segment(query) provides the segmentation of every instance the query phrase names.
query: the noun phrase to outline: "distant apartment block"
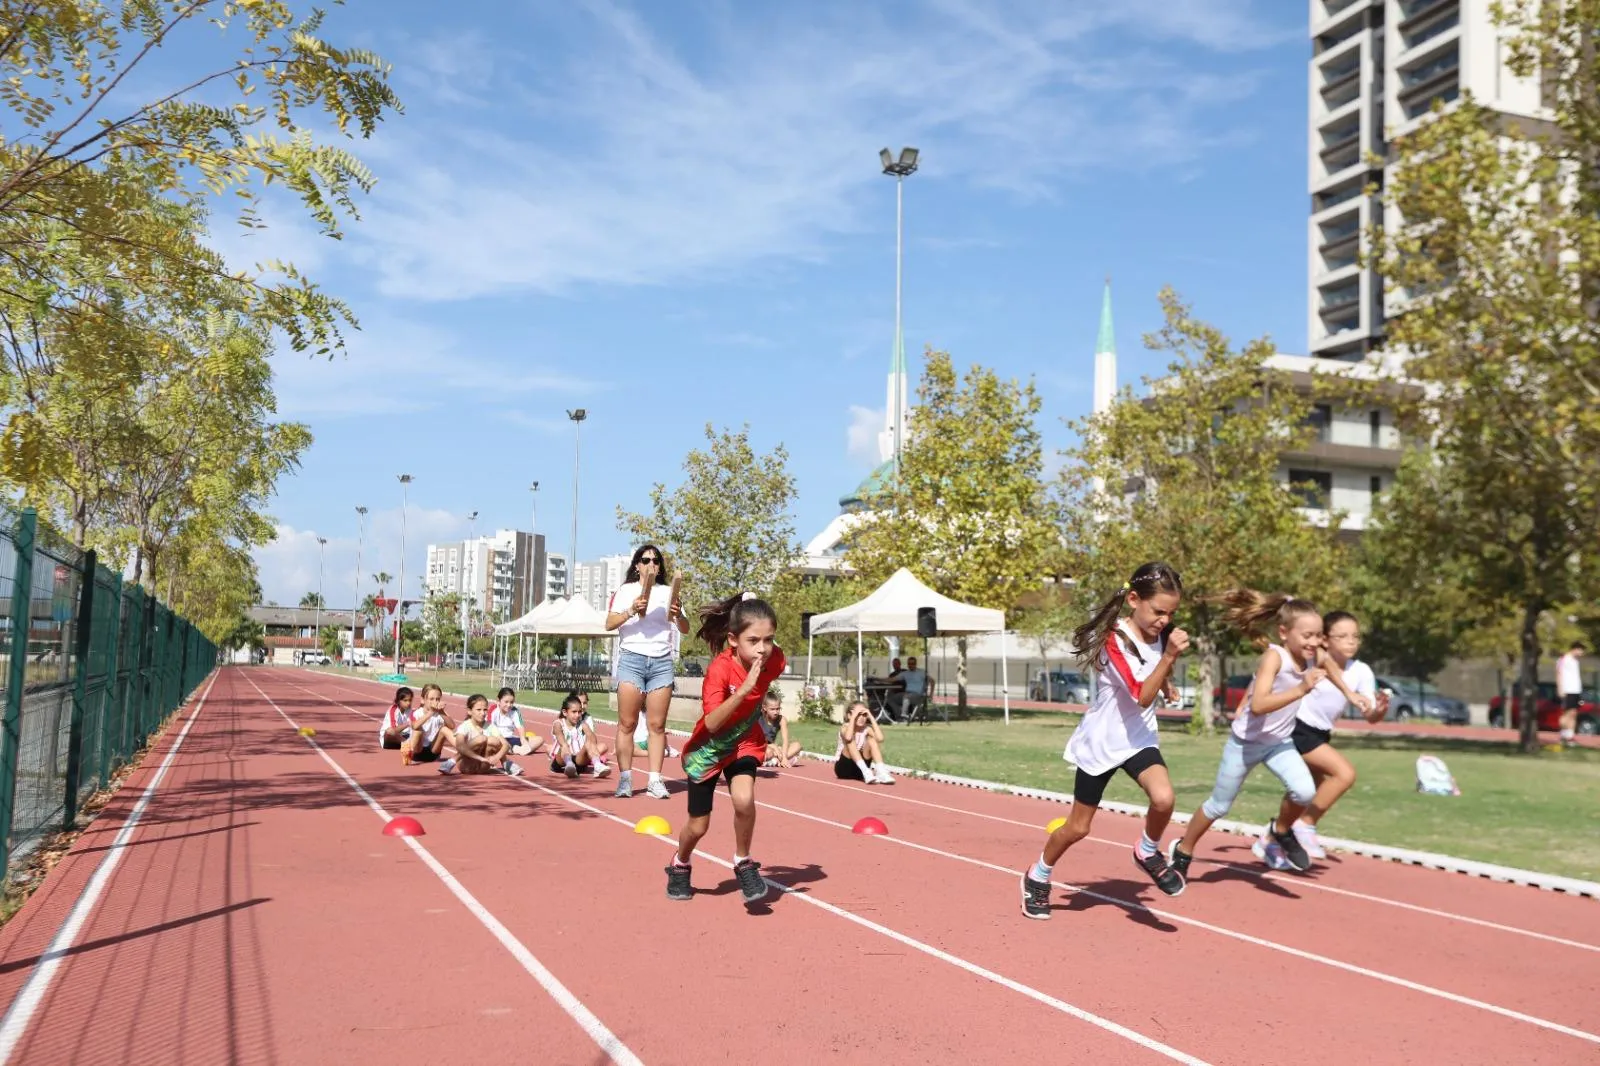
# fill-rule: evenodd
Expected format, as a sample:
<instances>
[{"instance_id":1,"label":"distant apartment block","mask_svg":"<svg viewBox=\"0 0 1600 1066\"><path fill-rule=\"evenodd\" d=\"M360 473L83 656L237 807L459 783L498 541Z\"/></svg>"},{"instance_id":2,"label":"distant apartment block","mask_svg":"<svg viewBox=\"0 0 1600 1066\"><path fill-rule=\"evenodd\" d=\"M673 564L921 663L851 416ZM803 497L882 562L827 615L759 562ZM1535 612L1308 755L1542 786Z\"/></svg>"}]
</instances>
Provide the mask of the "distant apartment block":
<instances>
[{"instance_id":1,"label":"distant apartment block","mask_svg":"<svg viewBox=\"0 0 1600 1066\"><path fill-rule=\"evenodd\" d=\"M543 536L503 528L492 535L458 542L428 545L425 584L429 590L442 594L462 594L494 620L504 620L525 613L546 598L551 570Z\"/></svg>"},{"instance_id":2,"label":"distant apartment block","mask_svg":"<svg viewBox=\"0 0 1600 1066\"><path fill-rule=\"evenodd\" d=\"M574 568L574 594L598 610L605 611L610 593L622 585L631 557L630 555L612 555L588 562L580 563Z\"/></svg>"}]
</instances>

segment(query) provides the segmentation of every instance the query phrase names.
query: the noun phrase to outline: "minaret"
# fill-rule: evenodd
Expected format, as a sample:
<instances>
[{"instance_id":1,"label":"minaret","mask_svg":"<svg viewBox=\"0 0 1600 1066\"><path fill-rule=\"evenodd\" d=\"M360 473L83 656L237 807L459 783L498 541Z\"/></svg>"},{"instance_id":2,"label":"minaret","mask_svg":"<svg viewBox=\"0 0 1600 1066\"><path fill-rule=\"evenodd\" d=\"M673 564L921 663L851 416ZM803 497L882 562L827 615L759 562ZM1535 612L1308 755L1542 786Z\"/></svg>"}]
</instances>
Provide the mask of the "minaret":
<instances>
[{"instance_id":1,"label":"minaret","mask_svg":"<svg viewBox=\"0 0 1600 1066\"><path fill-rule=\"evenodd\" d=\"M887 377L885 419L884 428L879 435L880 463L891 463L904 449L904 430L907 407L907 379L902 338L897 335L891 362L891 368Z\"/></svg>"},{"instance_id":2,"label":"minaret","mask_svg":"<svg viewBox=\"0 0 1600 1066\"><path fill-rule=\"evenodd\" d=\"M1110 278L1106 277L1097 343L1094 358L1093 401L1093 413L1097 415L1105 413L1112 406L1117 390L1117 373Z\"/></svg>"}]
</instances>

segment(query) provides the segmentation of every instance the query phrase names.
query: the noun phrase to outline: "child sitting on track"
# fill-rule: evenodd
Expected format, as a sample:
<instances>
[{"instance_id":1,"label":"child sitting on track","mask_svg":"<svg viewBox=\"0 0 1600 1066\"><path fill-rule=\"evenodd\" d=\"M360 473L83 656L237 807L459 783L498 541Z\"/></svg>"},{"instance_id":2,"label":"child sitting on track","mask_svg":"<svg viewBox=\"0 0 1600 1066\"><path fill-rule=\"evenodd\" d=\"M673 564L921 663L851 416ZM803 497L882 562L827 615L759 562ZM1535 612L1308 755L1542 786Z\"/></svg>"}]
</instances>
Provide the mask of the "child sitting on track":
<instances>
[{"instance_id":1,"label":"child sitting on track","mask_svg":"<svg viewBox=\"0 0 1600 1066\"><path fill-rule=\"evenodd\" d=\"M445 712L443 691L436 683L426 683L421 690L421 707L413 712L411 732L402 749L402 762L406 764L440 760L445 745L450 742L451 731L455 724L453 718Z\"/></svg>"},{"instance_id":2,"label":"child sitting on track","mask_svg":"<svg viewBox=\"0 0 1600 1066\"><path fill-rule=\"evenodd\" d=\"M576 694L566 696L552 731L552 743L550 754L552 771L575 779L583 768L592 766L594 778L604 778L610 773L610 766L603 760L607 749L598 739L591 721L583 710L581 698Z\"/></svg>"},{"instance_id":3,"label":"child sitting on track","mask_svg":"<svg viewBox=\"0 0 1600 1066\"><path fill-rule=\"evenodd\" d=\"M789 768L799 765L800 742L790 740L786 720L782 713L782 695L774 689L769 689L763 700L760 724L767 743L764 766Z\"/></svg>"},{"instance_id":4,"label":"child sitting on track","mask_svg":"<svg viewBox=\"0 0 1600 1066\"><path fill-rule=\"evenodd\" d=\"M497 700L489 716L489 724L510 746L512 755L527 756L538 752L543 746L543 740L527 729L521 711L515 704L516 691L509 687L502 687L497 696Z\"/></svg>"},{"instance_id":5,"label":"child sitting on track","mask_svg":"<svg viewBox=\"0 0 1600 1066\"><path fill-rule=\"evenodd\" d=\"M452 731L451 743L457 753L456 759L440 763L440 773L448 773L456 767L462 775L477 775L500 772L515 776L521 773L521 768L507 759L511 747L506 740L489 726L487 718L488 699L480 694L472 694L467 701L468 718Z\"/></svg>"},{"instance_id":6,"label":"child sitting on track","mask_svg":"<svg viewBox=\"0 0 1600 1066\"><path fill-rule=\"evenodd\" d=\"M674 900L692 900L691 857L708 830L718 779L725 778L734 810L734 873L747 904L764 900L769 888L750 852L756 815L755 776L766 747L765 735L756 721L763 698L773 681L783 672L787 660L773 641L778 617L771 606L759 598L737 595L701 610L702 623L698 633L715 655L705 673L702 689L702 713L683 749L682 760L689 783L687 794L688 819L680 833L678 849L667 869L667 896Z\"/></svg>"},{"instance_id":7,"label":"child sitting on track","mask_svg":"<svg viewBox=\"0 0 1600 1066\"><path fill-rule=\"evenodd\" d=\"M837 778L862 781L868 784L894 784L894 778L882 764L883 731L874 720L869 707L865 702L857 700L848 707L839 732L834 769Z\"/></svg>"},{"instance_id":8,"label":"child sitting on track","mask_svg":"<svg viewBox=\"0 0 1600 1066\"><path fill-rule=\"evenodd\" d=\"M393 703L385 713L380 723L379 733L380 747L389 750L401 750L410 736L412 725L412 708L414 693L409 687L401 686L396 691Z\"/></svg>"}]
</instances>

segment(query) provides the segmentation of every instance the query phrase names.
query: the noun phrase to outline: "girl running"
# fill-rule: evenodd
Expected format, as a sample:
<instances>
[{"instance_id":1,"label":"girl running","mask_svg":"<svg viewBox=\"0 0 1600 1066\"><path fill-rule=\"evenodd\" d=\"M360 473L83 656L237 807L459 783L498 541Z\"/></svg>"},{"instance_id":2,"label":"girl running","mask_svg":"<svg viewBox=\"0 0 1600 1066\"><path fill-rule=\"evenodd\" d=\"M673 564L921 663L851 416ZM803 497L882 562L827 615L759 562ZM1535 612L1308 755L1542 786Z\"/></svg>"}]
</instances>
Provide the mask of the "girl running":
<instances>
[{"instance_id":1,"label":"girl running","mask_svg":"<svg viewBox=\"0 0 1600 1066\"><path fill-rule=\"evenodd\" d=\"M594 778L603 778L609 774L611 768L604 761L606 747L599 740L578 696L574 694L565 698L553 729L553 740L550 752L552 771L576 779L581 769L592 766Z\"/></svg>"},{"instance_id":2,"label":"girl running","mask_svg":"<svg viewBox=\"0 0 1600 1066\"><path fill-rule=\"evenodd\" d=\"M1189 648L1188 634L1172 624L1183 591L1179 574L1165 563L1152 561L1143 565L1073 634L1080 661L1100 671L1092 704L1068 742L1064 757L1076 765L1073 802L1066 824L1051 833L1040 857L1022 876L1022 907L1027 918L1049 920L1052 868L1070 846L1087 836L1108 782L1119 769L1135 780L1149 799L1144 831L1133 851L1133 861L1166 894L1176 896L1184 890L1185 878L1162 858L1159 843L1174 810L1174 793L1159 747L1154 704L1167 685L1176 660Z\"/></svg>"},{"instance_id":3,"label":"girl running","mask_svg":"<svg viewBox=\"0 0 1600 1066\"><path fill-rule=\"evenodd\" d=\"M715 655L707 669L702 686L702 713L683 749L682 761L688 777L688 819L679 837L679 848L667 869L667 897L679 901L693 898L690 857L708 830L718 778L726 778L734 810L734 872L747 904L763 900L769 889L750 853L756 814L754 795L755 775L766 748L765 734L758 725L759 707L773 681L784 671L786 659L774 642L777 617L772 607L762 599L737 595L701 610L702 623L697 633Z\"/></svg>"},{"instance_id":4,"label":"girl running","mask_svg":"<svg viewBox=\"0 0 1600 1066\"><path fill-rule=\"evenodd\" d=\"M1326 854L1315 829L1322 816L1356 781L1356 771L1349 761L1331 745L1331 732L1348 703L1331 678L1325 678L1300 701L1291 739L1311 773L1316 789L1315 796L1298 819L1293 820L1293 831L1310 858L1325 858ZM1389 696L1377 693L1374 674L1369 666L1355 657L1361 645L1361 631L1355 616L1336 610L1323 616L1323 646L1351 690L1373 702L1359 710L1369 722L1381 721L1387 715ZM1281 823L1292 819L1292 801L1286 794L1279 816Z\"/></svg>"},{"instance_id":5,"label":"girl running","mask_svg":"<svg viewBox=\"0 0 1600 1066\"><path fill-rule=\"evenodd\" d=\"M1198 843L1214 821L1224 816L1231 808L1251 770L1263 763L1283 784L1288 794L1282 809L1253 849L1271 865L1278 865L1280 859L1298 872L1309 868L1311 860L1290 827L1315 796L1314 780L1291 738L1302 699L1327 678L1349 701L1365 708L1369 703L1349 690L1338 668L1321 648L1323 621L1315 603L1286 594L1266 595L1251 589L1239 589L1221 596L1229 623L1265 647L1251 688L1236 713L1219 765L1213 792L1193 816L1181 841L1173 842L1170 864L1185 877ZM1271 623L1276 625L1278 643L1268 643L1260 631Z\"/></svg>"},{"instance_id":6,"label":"girl running","mask_svg":"<svg viewBox=\"0 0 1600 1066\"><path fill-rule=\"evenodd\" d=\"M385 713L380 723L379 736L381 748L391 750L403 750L406 742L410 735L412 724L412 706L414 694L410 687L401 686L396 691L392 705ZM410 763L404 752L402 758L403 763Z\"/></svg>"},{"instance_id":7,"label":"girl running","mask_svg":"<svg viewBox=\"0 0 1600 1066\"><path fill-rule=\"evenodd\" d=\"M786 720L782 712L782 696L775 690L769 689L763 698L760 725L766 740L766 753L764 764L770 767L792 768L799 765L800 742L790 740Z\"/></svg>"},{"instance_id":8,"label":"girl running","mask_svg":"<svg viewBox=\"0 0 1600 1066\"><path fill-rule=\"evenodd\" d=\"M869 784L894 784L894 779L882 763L883 733L865 702L857 700L848 707L839 732L834 769L837 779L859 780Z\"/></svg>"},{"instance_id":9,"label":"girl running","mask_svg":"<svg viewBox=\"0 0 1600 1066\"><path fill-rule=\"evenodd\" d=\"M422 706L413 712L411 733L402 750L403 763L435 761L440 759L444 748L450 739L455 722L444 710L445 703L442 690L436 683L427 683L422 687L420 695ZM441 772L448 773L454 764L454 760L445 760L440 765Z\"/></svg>"},{"instance_id":10,"label":"girl running","mask_svg":"<svg viewBox=\"0 0 1600 1066\"><path fill-rule=\"evenodd\" d=\"M497 701L489 715L489 724L510 746L512 754L520 756L532 755L543 747L543 740L527 729L519 708L515 704L516 691L509 687L502 687L497 695Z\"/></svg>"},{"instance_id":11,"label":"girl running","mask_svg":"<svg viewBox=\"0 0 1600 1066\"><path fill-rule=\"evenodd\" d=\"M617 756L619 779L615 795L622 798L633 795L632 771L633 747L625 741L634 734L642 708L649 728L647 794L664 801L670 797L660 774L666 750L665 728L674 682L675 639L672 631L687 632L688 622L669 580L664 555L655 545L646 544L635 551L621 587L612 593L605 628L619 632Z\"/></svg>"}]
</instances>

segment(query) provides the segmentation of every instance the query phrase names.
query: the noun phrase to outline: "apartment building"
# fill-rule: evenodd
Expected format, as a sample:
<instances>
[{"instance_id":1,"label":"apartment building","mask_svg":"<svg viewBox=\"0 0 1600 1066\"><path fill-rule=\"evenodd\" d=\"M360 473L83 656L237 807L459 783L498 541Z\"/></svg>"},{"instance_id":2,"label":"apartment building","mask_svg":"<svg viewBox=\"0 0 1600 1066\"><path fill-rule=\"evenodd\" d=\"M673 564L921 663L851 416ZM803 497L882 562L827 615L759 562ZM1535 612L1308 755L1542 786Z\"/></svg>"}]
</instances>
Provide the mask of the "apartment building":
<instances>
[{"instance_id":1,"label":"apartment building","mask_svg":"<svg viewBox=\"0 0 1600 1066\"><path fill-rule=\"evenodd\" d=\"M563 553L548 553L546 557L544 594L541 599L552 599L568 596L570 587L570 576L567 556Z\"/></svg>"},{"instance_id":2,"label":"apartment building","mask_svg":"<svg viewBox=\"0 0 1600 1066\"><path fill-rule=\"evenodd\" d=\"M580 563L575 567L573 583L574 595L585 601L598 610L605 611L610 593L621 585L631 559L631 555L612 555L588 562Z\"/></svg>"},{"instance_id":3,"label":"apartment building","mask_svg":"<svg viewBox=\"0 0 1600 1066\"><path fill-rule=\"evenodd\" d=\"M492 535L452 543L428 545L425 584L430 591L442 594L462 594L494 620L502 620L525 613L547 596L550 568L543 536L503 528Z\"/></svg>"}]
</instances>

